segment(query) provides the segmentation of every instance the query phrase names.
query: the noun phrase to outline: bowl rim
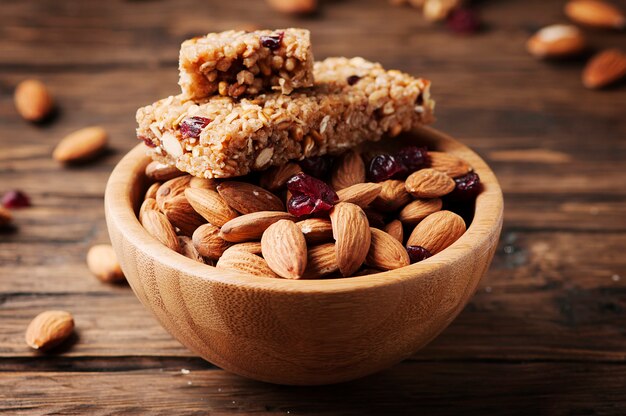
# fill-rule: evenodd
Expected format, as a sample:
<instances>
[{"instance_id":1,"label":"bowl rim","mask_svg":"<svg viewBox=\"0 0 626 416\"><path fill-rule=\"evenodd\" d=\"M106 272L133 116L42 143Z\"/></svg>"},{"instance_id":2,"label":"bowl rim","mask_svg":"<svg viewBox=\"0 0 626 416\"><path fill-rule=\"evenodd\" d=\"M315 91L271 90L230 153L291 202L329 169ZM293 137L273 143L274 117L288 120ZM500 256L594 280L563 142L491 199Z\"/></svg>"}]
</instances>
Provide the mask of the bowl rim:
<instances>
[{"instance_id":1,"label":"bowl rim","mask_svg":"<svg viewBox=\"0 0 626 416\"><path fill-rule=\"evenodd\" d=\"M245 288L264 291L298 293L324 293L366 290L383 286L402 284L408 280L428 276L436 269L461 262L469 256L474 256L477 249L486 250L493 245L493 238L498 236L502 225L503 207L503 195L499 184L493 172L482 158L467 146L447 135L430 127L418 127L408 133L418 136L428 142L437 144L437 148L461 157L470 164L480 177L483 188L476 201L473 221L463 235L453 244L441 252L423 261L398 269L361 276L343 278L300 280L260 277L222 269L197 262L167 248L150 235L139 222L133 206L133 195L134 183L131 179L144 171L145 167L150 161L143 144L139 144L124 156L116 166L110 176L105 191L105 212L108 225L115 223L119 232L137 249L143 252L156 262L175 269L187 275L220 284L241 286Z\"/></svg>"}]
</instances>

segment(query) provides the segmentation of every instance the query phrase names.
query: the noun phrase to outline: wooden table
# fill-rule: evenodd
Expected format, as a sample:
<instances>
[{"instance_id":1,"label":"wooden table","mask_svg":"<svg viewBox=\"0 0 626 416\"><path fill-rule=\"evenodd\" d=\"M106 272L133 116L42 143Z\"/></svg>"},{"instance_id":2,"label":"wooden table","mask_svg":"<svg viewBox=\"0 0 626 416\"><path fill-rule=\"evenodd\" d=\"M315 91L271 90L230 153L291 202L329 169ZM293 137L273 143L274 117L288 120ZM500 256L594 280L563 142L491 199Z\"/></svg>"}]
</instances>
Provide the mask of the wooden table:
<instances>
[{"instance_id":1,"label":"wooden table","mask_svg":"<svg viewBox=\"0 0 626 416\"><path fill-rule=\"evenodd\" d=\"M327 1L317 17L297 20L272 13L262 1L2 1L0 18L0 192L17 187L31 195L34 207L15 212L18 232L0 235L0 411L8 414L77 413L158 413L241 413L318 415L407 414L626 414L626 90L624 86L601 92L586 91L579 80L583 61L545 64L527 56L523 45L530 32L544 24L562 21L562 1L526 0L479 3L489 30L477 36L463 37L424 23L415 10L391 7L381 0ZM433 343L407 361L377 375L342 385L310 388L283 387L251 381L227 373L197 358L171 338L140 304L128 287L104 285L91 276L85 265L85 253L92 244L108 241L102 206L104 185L113 166L136 143L134 115L138 107L177 92L177 53L181 40L198 34L251 24L267 27L303 26L312 29L316 56L359 55L431 79L437 103L438 127L465 141L487 159L499 176L506 195L505 224L500 246L492 266L476 294L459 318ZM52 355L36 355L24 344L23 333L32 317L46 309L66 309L74 313L78 334L69 347ZM112 151L94 163L68 170L50 159L51 149L65 133L92 124L104 125L111 135ZM53 123L39 127L22 122L13 109L12 92L19 80L38 76L51 86L61 112ZM624 33L588 32L594 46L626 46Z\"/></svg>"}]
</instances>

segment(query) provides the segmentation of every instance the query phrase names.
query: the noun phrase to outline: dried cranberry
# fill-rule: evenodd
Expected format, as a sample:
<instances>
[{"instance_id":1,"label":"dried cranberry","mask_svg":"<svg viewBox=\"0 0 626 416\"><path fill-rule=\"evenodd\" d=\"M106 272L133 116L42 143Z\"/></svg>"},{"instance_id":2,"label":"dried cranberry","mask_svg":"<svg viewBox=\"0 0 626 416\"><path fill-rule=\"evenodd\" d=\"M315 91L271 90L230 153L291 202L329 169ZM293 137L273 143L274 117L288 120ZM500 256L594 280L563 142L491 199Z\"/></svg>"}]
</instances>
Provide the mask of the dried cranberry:
<instances>
[{"instance_id":1,"label":"dried cranberry","mask_svg":"<svg viewBox=\"0 0 626 416\"><path fill-rule=\"evenodd\" d=\"M427 148L423 147L413 146L408 146L403 148L397 153L396 158L409 170L407 171L411 173L420 169L424 168L428 163L428 155Z\"/></svg>"},{"instance_id":2,"label":"dried cranberry","mask_svg":"<svg viewBox=\"0 0 626 416\"><path fill-rule=\"evenodd\" d=\"M147 137L142 135L138 135L137 137L138 139L143 141L145 145L151 148L157 147L156 146L152 141L151 139Z\"/></svg>"},{"instance_id":3,"label":"dried cranberry","mask_svg":"<svg viewBox=\"0 0 626 416\"><path fill-rule=\"evenodd\" d=\"M432 256L432 254L425 248L421 246L407 246L406 249L410 259L411 264L419 262Z\"/></svg>"},{"instance_id":4,"label":"dried cranberry","mask_svg":"<svg viewBox=\"0 0 626 416\"><path fill-rule=\"evenodd\" d=\"M310 157L298 162L302 170L306 173L314 177L319 179L327 177L329 173L332 166L332 159L328 156L313 156L315 157Z\"/></svg>"},{"instance_id":5,"label":"dried cranberry","mask_svg":"<svg viewBox=\"0 0 626 416\"><path fill-rule=\"evenodd\" d=\"M449 199L455 201L467 201L475 198L480 192L482 188L478 174L474 172L470 172L463 176L454 179L456 186L452 193L451 192L448 196Z\"/></svg>"},{"instance_id":6,"label":"dried cranberry","mask_svg":"<svg viewBox=\"0 0 626 416\"><path fill-rule=\"evenodd\" d=\"M12 190L5 193L2 198L2 205L6 208L11 209L27 207L31 205L29 197L24 193L18 190Z\"/></svg>"},{"instance_id":7,"label":"dried cranberry","mask_svg":"<svg viewBox=\"0 0 626 416\"><path fill-rule=\"evenodd\" d=\"M481 23L477 14L472 10L465 8L459 8L452 11L447 18L447 27L454 32L464 34L469 34L477 32L481 27Z\"/></svg>"},{"instance_id":8,"label":"dried cranberry","mask_svg":"<svg viewBox=\"0 0 626 416\"><path fill-rule=\"evenodd\" d=\"M198 116L194 116L185 119L181 122L180 129L181 134L184 139L194 138L198 138L203 130L211 121L209 118Z\"/></svg>"},{"instance_id":9,"label":"dried cranberry","mask_svg":"<svg viewBox=\"0 0 626 416\"><path fill-rule=\"evenodd\" d=\"M292 196L288 202L287 207L290 213L298 217L311 214L325 212L329 211L338 200L337 193L324 182L304 173L299 173L288 180L287 185L288 190L291 192Z\"/></svg>"},{"instance_id":10,"label":"dried cranberry","mask_svg":"<svg viewBox=\"0 0 626 416\"><path fill-rule=\"evenodd\" d=\"M269 48L271 50L275 50L279 48L282 42L284 36L284 32L280 32L276 35L264 35L260 37L260 39L262 46Z\"/></svg>"},{"instance_id":11,"label":"dried cranberry","mask_svg":"<svg viewBox=\"0 0 626 416\"><path fill-rule=\"evenodd\" d=\"M356 75L352 75L347 78L347 82L350 86L354 85L361 79L360 77Z\"/></svg>"},{"instance_id":12,"label":"dried cranberry","mask_svg":"<svg viewBox=\"0 0 626 416\"><path fill-rule=\"evenodd\" d=\"M370 162L368 172L370 179L375 182L381 182L391 178L403 175L407 171L406 167L393 156L388 154L381 154L374 157Z\"/></svg>"}]
</instances>

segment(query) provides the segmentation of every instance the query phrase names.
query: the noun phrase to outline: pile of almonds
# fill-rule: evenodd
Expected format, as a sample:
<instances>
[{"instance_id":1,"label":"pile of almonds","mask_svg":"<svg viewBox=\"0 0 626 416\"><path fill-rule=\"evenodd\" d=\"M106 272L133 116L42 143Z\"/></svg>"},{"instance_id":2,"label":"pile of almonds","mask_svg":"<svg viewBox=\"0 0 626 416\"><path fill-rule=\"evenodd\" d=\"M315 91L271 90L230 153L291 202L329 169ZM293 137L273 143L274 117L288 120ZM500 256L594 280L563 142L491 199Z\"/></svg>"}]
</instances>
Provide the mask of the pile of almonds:
<instances>
[{"instance_id":1,"label":"pile of almonds","mask_svg":"<svg viewBox=\"0 0 626 416\"><path fill-rule=\"evenodd\" d=\"M466 231L466 221L451 209L472 207L481 186L478 176L465 161L453 155L415 146L408 146L393 154L370 155L352 150L333 160L329 157L313 157L240 178L219 180L193 177L168 166L154 161L147 165L145 174L152 183L147 190L138 217L145 229L162 244L196 261L257 276L278 277L290 279L309 279L361 275L400 268L437 254L455 242Z\"/></svg>"}]
</instances>

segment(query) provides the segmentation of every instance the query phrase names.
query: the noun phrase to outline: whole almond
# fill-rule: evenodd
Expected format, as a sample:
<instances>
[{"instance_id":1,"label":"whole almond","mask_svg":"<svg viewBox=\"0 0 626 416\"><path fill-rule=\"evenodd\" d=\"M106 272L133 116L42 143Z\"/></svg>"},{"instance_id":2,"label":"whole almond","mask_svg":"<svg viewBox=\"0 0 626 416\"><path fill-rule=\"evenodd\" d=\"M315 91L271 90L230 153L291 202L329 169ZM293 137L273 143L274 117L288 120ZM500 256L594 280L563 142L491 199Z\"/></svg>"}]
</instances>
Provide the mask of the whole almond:
<instances>
[{"instance_id":1,"label":"whole almond","mask_svg":"<svg viewBox=\"0 0 626 416\"><path fill-rule=\"evenodd\" d=\"M331 242L333 239L332 226L330 220L319 218L311 218L300 221L296 223L300 228L304 235L307 243L312 245L317 244Z\"/></svg>"},{"instance_id":2,"label":"whole almond","mask_svg":"<svg viewBox=\"0 0 626 416\"><path fill-rule=\"evenodd\" d=\"M148 233L158 240L160 242L171 249L178 252L179 248L178 239L174 228L167 218L164 214L155 210L147 210L143 213L142 220L142 224Z\"/></svg>"},{"instance_id":3,"label":"whole almond","mask_svg":"<svg viewBox=\"0 0 626 416\"><path fill-rule=\"evenodd\" d=\"M194 188L207 189L212 190L216 190L217 184L218 186L218 182L216 179L210 178L191 177L189 184L189 187Z\"/></svg>"},{"instance_id":4,"label":"whole almond","mask_svg":"<svg viewBox=\"0 0 626 416\"><path fill-rule=\"evenodd\" d=\"M106 147L108 140L108 136L106 132L102 127L95 126L81 129L74 132L64 137L55 148L53 152L53 158L58 161L64 163L71 163L82 162L93 158L102 152Z\"/></svg>"},{"instance_id":5,"label":"whole almond","mask_svg":"<svg viewBox=\"0 0 626 416\"><path fill-rule=\"evenodd\" d=\"M49 349L58 345L68 338L72 334L74 327L74 321L72 316L69 312L63 311L54 310L43 312L36 316L30 323L27 328L25 335L26 342L32 349L41 350Z\"/></svg>"},{"instance_id":6,"label":"whole almond","mask_svg":"<svg viewBox=\"0 0 626 416\"><path fill-rule=\"evenodd\" d=\"M293 221L294 217L290 214L286 212L276 211L259 211L234 218L225 223L221 228L220 235L224 240L232 242L244 242L252 240L259 240L267 228L271 225L281 220L289 220Z\"/></svg>"},{"instance_id":7,"label":"whole almond","mask_svg":"<svg viewBox=\"0 0 626 416\"><path fill-rule=\"evenodd\" d=\"M7 209L1 206L0 207L0 226L6 226L12 222L13 217L11 212Z\"/></svg>"},{"instance_id":8,"label":"whole almond","mask_svg":"<svg viewBox=\"0 0 626 416\"><path fill-rule=\"evenodd\" d=\"M349 202L364 207L368 206L380 193L382 189L382 185L378 183L359 183L337 191L337 193L340 202Z\"/></svg>"},{"instance_id":9,"label":"whole almond","mask_svg":"<svg viewBox=\"0 0 626 416\"><path fill-rule=\"evenodd\" d=\"M184 192L189 202L196 211L210 223L218 227L220 227L230 220L238 216L237 212L230 208L228 205L218 192L206 189L188 188Z\"/></svg>"},{"instance_id":10,"label":"whole almond","mask_svg":"<svg viewBox=\"0 0 626 416\"><path fill-rule=\"evenodd\" d=\"M261 255L262 251L261 243L258 241L249 242L239 243L233 245L227 249L224 253L231 251L238 250L242 250L252 254Z\"/></svg>"},{"instance_id":11,"label":"whole almond","mask_svg":"<svg viewBox=\"0 0 626 416\"><path fill-rule=\"evenodd\" d=\"M599 53L592 58L587 64L583 72L582 80L585 87L592 89L597 89L611 85L626 76L626 54L617 49L610 49Z\"/></svg>"},{"instance_id":12,"label":"whole almond","mask_svg":"<svg viewBox=\"0 0 626 416\"><path fill-rule=\"evenodd\" d=\"M14 103L19 114L26 120L36 122L41 121L51 114L54 106L53 100L46 86L39 80L30 79L20 82L17 86L14 95Z\"/></svg>"},{"instance_id":13,"label":"whole almond","mask_svg":"<svg viewBox=\"0 0 626 416\"><path fill-rule=\"evenodd\" d=\"M335 243L327 243L309 248L307 256L307 266L303 278L308 279L313 279L321 277L328 274L336 272L338 269L338 265L336 256Z\"/></svg>"},{"instance_id":14,"label":"whole almond","mask_svg":"<svg viewBox=\"0 0 626 416\"><path fill-rule=\"evenodd\" d=\"M269 5L275 10L282 13L299 15L300 14L307 14L311 13L315 11L317 7L317 0L266 0Z\"/></svg>"},{"instance_id":15,"label":"whole almond","mask_svg":"<svg viewBox=\"0 0 626 416\"><path fill-rule=\"evenodd\" d=\"M292 162L286 164L268 169L261 174L260 183L261 186L266 189L273 192L283 188L289 179L302 171L302 170L298 164Z\"/></svg>"},{"instance_id":16,"label":"whole almond","mask_svg":"<svg viewBox=\"0 0 626 416\"><path fill-rule=\"evenodd\" d=\"M183 195L185 190L189 185L191 178L189 175L185 175L174 178L167 181L162 184L157 191L155 198L160 210L164 212L164 205L167 200Z\"/></svg>"},{"instance_id":17,"label":"whole almond","mask_svg":"<svg viewBox=\"0 0 626 416\"><path fill-rule=\"evenodd\" d=\"M303 234L300 229L293 221L287 220L281 220L269 226L265 231L261 239L262 250L263 256L272 270L277 274L282 277L290 279L297 279L301 278L306 268L307 262L307 245Z\"/></svg>"},{"instance_id":18,"label":"whole almond","mask_svg":"<svg viewBox=\"0 0 626 416\"><path fill-rule=\"evenodd\" d=\"M197 213L188 201L185 195L180 195L173 198L167 198L163 204L163 212L171 223L181 231L185 236L191 236L198 227L207 221Z\"/></svg>"},{"instance_id":19,"label":"whole almond","mask_svg":"<svg viewBox=\"0 0 626 416\"><path fill-rule=\"evenodd\" d=\"M224 240L220 235L220 229L212 224L203 224L195 230L192 236L192 242L197 251L203 256L213 260L217 260L222 256L226 249L232 244Z\"/></svg>"},{"instance_id":20,"label":"whole almond","mask_svg":"<svg viewBox=\"0 0 626 416\"><path fill-rule=\"evenodd\" d=\"M397 210L407 204L412 200L411 196L406 190L404 181L398 180L388 180L381 183L382 187L380 193L371 204L375 209L384 212L392 212Z\"/></svg>"},{"instance_id":21,"label":"whole almond","mask_svg":"<svg viewBox=\"0 0 626 416\"><path fill-rule=\"evenodd\" d=\"M88 252L86 260L89 270L100 280L107 283L124 281L125 277L116 256L112 246L109 244L99 244L91 247Z\"/></svg>"},{"instance_id":22,"label":"whole almond","mask_svg":"<svg viewBox=\"0 0 626 416\"><path fill-rule=\"evenodd\" d=\"M193 244L192 239L186 236L178 236L178 238L180 249L180 254L184 255L184 256L201 263L205 263L203 258Z\"/></svg>"},{"instance_id":23,"label":"whole almond","mask_svg":"<svg viewBox=\"0 0 626 416\"><path fill-rule=\"evenodd\" d=\"M415 225L429 215L442 209L442 200L438 198L433 199L417 199L406 205L399 213L398 218L402 223L413 226Z\"/></svg>"},{"instance_id":24,"label":"whole almond","mask_svg":"<svg viewBox=\"0 0 626 416\"><path fill-rule=\"evenodd\" d=\"M363 263L370 247L371 235L369 223L365 213L358 205L343 202L335 205L331 211L330 216L333 231L333 235L336 241L336 252L339 269L344 277L348 277L358 270Z\"/></svg>"},{"instance_id":25,"label":"whole almond","mask_svg":"<svg viewBox=\"0 0 626 416\"><path fill-rule=\"evenodd\" d=\"M384 231L393 237L401 243L403 243L404 239L404 234L403 225L401 221L396 219L389 223L384 227Z\"/></svg>"},{"instance_id":26,"label":"whole almond","mask_svg":"<svg viewBox=\"0 0 626 416\"><path fill-rule=\"evenodd\" d=\"M232 181L226 181L219 184L217 187L218 192L230 207L242 214L247 214L260 211L284 211L285 207L282 202L277 196L263 188L249 183Z\"/></svg>"},{"instance_id":27,"label":"whole almond","mask_svg":"<svg viewBox=\"0 0 626 416\"><path fill-rule=\"evenodd\" d=\"M572 20L577 23L589 26L606 28L623 29L626 25L626 19L623 13L615 6L604 1L596 0L571 0L565 6L565 14Z\"/></svg>"},{"instance_id":28,"label":"whole almond","mask_svg":"<svg viewBox=\"0 0 626 416\"><path fill-rule=\"evenodd\" d=\"M462 159L449 153L435 151L431 151L428 153L430 160L430 167L446 174L452 178L459 177L465 175L471 171L471 167Z\"/></svg>"},{"instance_id":29,"label":"whole almond","mask_svg":"<svg viewBox=\"0 0 626 416\"><path fill-rule=\"evenodd\" d=\"M529 53L534 56L540 58L557 58L578 55L586 49L586 41L584 35L576 26L570 25L557 24L545 27L540 30L528 40L526 45Z\"/></svg>"},{"instance_id":30,"label":"whole almond","mask_svg":"<svg viewBox=\"0 0 626 416\"><path fill-rule=\"evenodd\" d=\"M355 151L348 151L337 160L333 168L331 179L331 184L335 191L338 191L358 183L364 183L366 178L365 171L365 167L362 157Z\"/></svg>"},{"instance_id":31,"label":"whole almond","mask_svg":"<svg viewBox=\"0 0 626 416\"><path fill-rule=\"evenodd\" d=\"M185 172L180 171L176 166L161 163L156 161L152 161L146 166L145 170L145 174L150 180L155 181L163 182L181 176L185 175Z\"/></svg>"},{"instance_id":32,"label":"whole almond","mask_svg":"<svg viewBox=\"0 0 626 416\"><path fill-rule=\"evenodd\" d=\"M232 270L260 277L270 277L277 278L279 277L268 265L266 261L261 257L243 250L228 250L219 259L216 265L216 268Z\"/></svg>"},{"instance_id":33,"label":"whole almond","mask_svg":"<svg viewBox=\"0 0 626 416\"><path fill-rule=\"evenodd\" d=\"M149 187L144 196L144 199L148 199L153 198L151 199L156 199L157 192L161 184L160 182L155 182Z\"/></svg>"},{"instance_id":34,"label":"whole almond","mask_svg":"<svg viewBox=\"0 0 626 416\"><path fill-rule=\"evenodd\" d=\"M407 242L407 246L420 246L426 249L433 255L438 253L448 247L461 237L466 230L465 222L460 216L450 211L444 210L429 215L416 226L410 236Z\"/></svg>"},{"instance_id":35,"label":"whole almond","mask_svg":"<svg viewBox=\"0 0 626 416\"><path fill-rule=\"evenodd\" d=\"M407 252L402 243L387 233L381 230L375 228L371 228L371 244L365 260L366 264L372 267L383 270L391 270L406 266L410 264L410 260Z\"/></svg>"},{"instance_id":36,"label":"whole almond","mask_svg":"<svg viewBox=\"0 0 626 416\"><path fill-rule=\"evenodd\" d=\"M144 223L143 217L146 211L151 210L159 211L159 209L155 199L151 198L149 198L144 200L140 208L139 213L139 219L142 224Z\"/></svg>"},{"instance_id":37,"label":"whole almond","mask_svg":"<svg viewBox=\"0 0 626 416\"><path fill-rule=\"evenodd\" d=\"M411 174L405 181L405 187L410 194L417 198L437 198L445 195L451 192L455 189L455 181L446 174L434 169L429 168L419 170Z\"/></svg>"}]
</instances>

